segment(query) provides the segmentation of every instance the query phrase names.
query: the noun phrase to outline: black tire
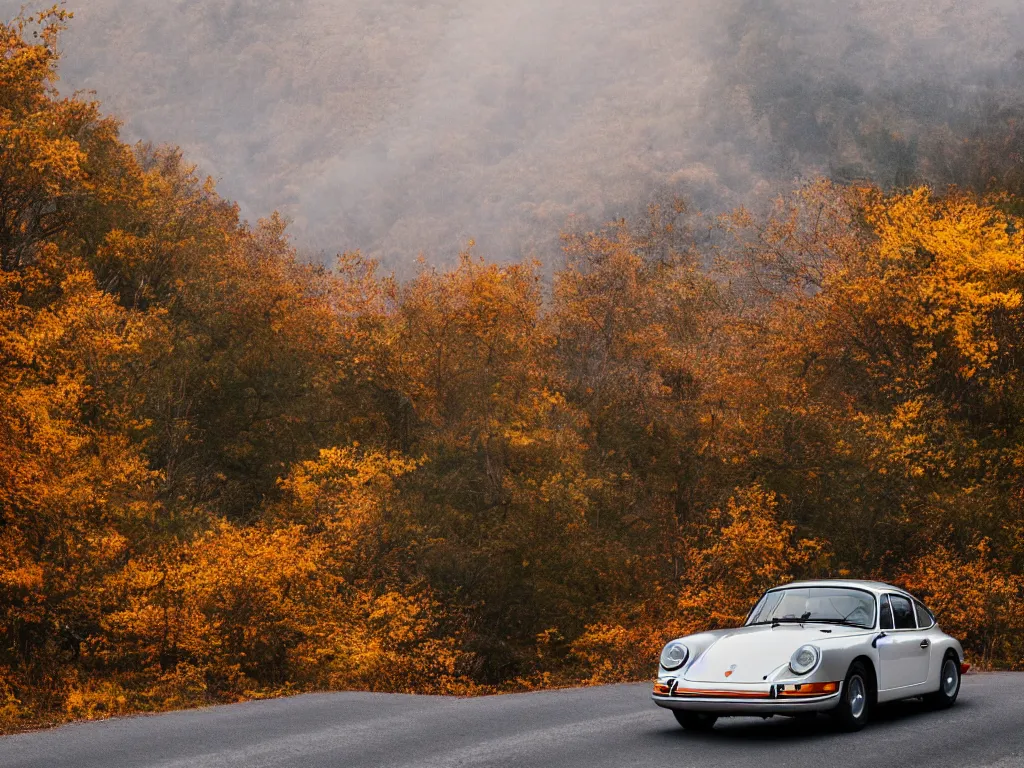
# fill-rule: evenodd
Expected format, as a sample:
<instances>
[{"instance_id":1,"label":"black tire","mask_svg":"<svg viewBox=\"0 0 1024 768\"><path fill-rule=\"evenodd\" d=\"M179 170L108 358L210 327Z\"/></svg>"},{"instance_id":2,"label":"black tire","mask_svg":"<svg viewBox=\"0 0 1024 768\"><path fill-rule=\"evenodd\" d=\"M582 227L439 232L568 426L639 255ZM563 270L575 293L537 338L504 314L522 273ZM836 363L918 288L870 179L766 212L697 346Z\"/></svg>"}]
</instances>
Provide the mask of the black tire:
<instances>
[{"instance_id":1,"label":"black tire","mask_svg":"<svg viewBox=\"0 0 1024 768\"><path fill-rule=\"evenodd\" d=\"M961 685L960 661L954 652L950 651L944 657L940 673L939 691L924 696L925 703L936 709L945 709L953 706L957 700Z\"/></svg>"},{"instance_id":2,"label":"black tire","mask_svg":"<svg viewBox=\"0 0 1024 768\"><path fill-rule=\"evenodd\" d=\"M830 713L841 730L848 732L858 731L865 727L869 719L871 707L871 689L869 673L863 662L856 661L852 664L844 681L839 705Z\"/></svg>"},{"instance_id":3,"label":"black tire","mask_svg":"<svg viewBox=\"0 0 1024 768\"><path fill-rule=\"evenodd\" d=\"M717 720L717 716L706 713L682 710L673 710L673 714L679 724L686 730L693 731L706 732L712 730Z\"/></svg>"}]
</instances>

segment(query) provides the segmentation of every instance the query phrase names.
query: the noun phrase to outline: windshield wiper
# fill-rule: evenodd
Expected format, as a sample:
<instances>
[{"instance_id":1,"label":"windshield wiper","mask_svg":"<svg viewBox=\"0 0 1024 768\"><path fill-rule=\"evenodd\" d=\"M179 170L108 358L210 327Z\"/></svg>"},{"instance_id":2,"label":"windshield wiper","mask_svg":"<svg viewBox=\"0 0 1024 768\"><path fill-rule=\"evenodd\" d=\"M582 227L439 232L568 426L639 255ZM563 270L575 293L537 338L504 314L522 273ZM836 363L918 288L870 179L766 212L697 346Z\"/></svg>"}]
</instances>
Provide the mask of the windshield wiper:
<instances>
[{"instance_id":1,"label":"windshield wiper","mask_svg":"<svg viewBox=\"0 0 1024 768\"><path fill-rule=\"evenodd\" d=\"M872 628L863 626L864 625L846 621L845 618L808 618L807 622L811 624L836 624L841 625L844 627L856 627L863 630L868 630Z\"/></svg>"},{"instance_id":2,"label":"windshield wiper","mask_svg":"<svg viewBox=\"0 0 1024 768\"><path fill-rule=\"evenodd\" d=\"M744 626L761 626L766 625L777 626L783 623L802 623L801 620L793 618L774 618L770 620L751 622Z\"/></svg>"},{"instance_id":3,"label":"windshield wiper","mask_svg":"<svg viewBox=\"0 0 1024 768\"><path fill-rule=\"evenodd\" d=\"M872 627L866 627L865 625L843 619L823 618L817 618L808 620L815 623L823 623L840 625L866 629L870 629Z\"/></svg>"}]
</instances>

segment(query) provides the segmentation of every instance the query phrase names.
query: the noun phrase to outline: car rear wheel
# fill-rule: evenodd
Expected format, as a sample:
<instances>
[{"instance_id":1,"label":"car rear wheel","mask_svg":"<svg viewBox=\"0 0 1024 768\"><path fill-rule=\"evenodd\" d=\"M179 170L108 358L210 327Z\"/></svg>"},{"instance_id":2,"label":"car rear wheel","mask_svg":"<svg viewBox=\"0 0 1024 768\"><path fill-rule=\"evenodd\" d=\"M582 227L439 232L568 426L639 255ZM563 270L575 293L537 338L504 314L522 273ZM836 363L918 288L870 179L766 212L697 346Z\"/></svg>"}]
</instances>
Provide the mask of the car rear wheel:
<instances>
[{"instance_id":1,"label":"car rear wheel","mask_svg":"<svg viewBox=\"0 0 1024 768\"><path fill-rule=\"evenodd\" d=\"M871 701L868 671L861 662L855 662L851 665L844 682L839 704L831 713L841 729L848 732L859 731L867 724L871 706Z\"/></svg>"},{"instance_id":2,"label":"car rear wheel","mask_svg":"<svg viewBox=\"0 0 1024 768\"><path fill-rule=\"evenodd\" d=\"M924 697L927 704L939 709L948 708L954 704L958 696L961 684L960 664L954 652L948 652L944 659L941 670L939 690Z\"/></svg>"},{"instance_id":3,"label":"car rear wheel","mask_svg":"<svg viewBox=\"0 0 1024 768\"><path fill-rule=\"evenodd\" d=\"M698 712L679 710L673 710L673 713L680 726L687 730L704 732L712 730L718 718L714 715Z\"/></svg>"}]
</instances>

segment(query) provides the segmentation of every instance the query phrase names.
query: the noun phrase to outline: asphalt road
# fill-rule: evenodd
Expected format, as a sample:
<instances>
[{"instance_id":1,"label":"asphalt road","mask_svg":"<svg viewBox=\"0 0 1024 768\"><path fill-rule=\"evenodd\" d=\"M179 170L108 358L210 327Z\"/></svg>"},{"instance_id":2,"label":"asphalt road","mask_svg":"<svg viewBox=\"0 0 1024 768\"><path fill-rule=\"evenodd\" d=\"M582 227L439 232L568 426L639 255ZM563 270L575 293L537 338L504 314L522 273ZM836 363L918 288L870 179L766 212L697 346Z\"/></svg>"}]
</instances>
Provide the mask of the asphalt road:
<instances>
[{"instance_id":1,"label":"asphalt road","mask_svg":"<svg viewBox=\"0 0 1024 768\"><path fill-rule=\"evenodd\" d=\"M380 766L418 768L477 767L481 766L567 768L606 766L736 767L839 766L966 768L1024 766L1024 674L984 674L965 677L959 701L951 711L929 712L917 701L886 706L865 730L856 734L836 733L827 717L806 723L785 718L724 720L709 734L691 734L679 729L671 715L650 703L647 684L468 699L455 699L351 693L313 695L161 715L73 725L0 739L0 766L43 768L233 768L240 767L367 768Z\"/></svg>"}]
</instances>

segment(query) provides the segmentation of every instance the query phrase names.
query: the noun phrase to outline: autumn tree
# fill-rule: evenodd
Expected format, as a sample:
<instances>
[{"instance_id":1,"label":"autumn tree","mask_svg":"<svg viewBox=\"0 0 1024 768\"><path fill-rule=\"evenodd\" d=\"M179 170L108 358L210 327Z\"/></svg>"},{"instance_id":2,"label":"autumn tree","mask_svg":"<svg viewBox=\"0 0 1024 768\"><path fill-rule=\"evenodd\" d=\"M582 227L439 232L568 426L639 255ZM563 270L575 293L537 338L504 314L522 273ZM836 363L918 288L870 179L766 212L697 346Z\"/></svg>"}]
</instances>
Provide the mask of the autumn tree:
<instances>
[{"instance_id":1,"label":"autumn tree","mask_svg":"<svg viewBox=\"0 0 1024 768\"><path fill-rule=\"evenodd\" d=\"M445 275L426 268L400 292L393 355L416 418L418 438L412 450L428 456L423 468L409 479L408 492L424 528L419 567L451 607L461 609L468 618L468 649L476 655L480 678L494 683L529 670L535 636L542 631L572 632L598 585L586 556L589 526L588 505L576 418L550 380L549 367L552 340L543 322L539 276L529 264L498 268L466 252L455 269Z\"/></svg>"},{"instance_id":2,"label":"autumn tree","mask_svg":"<svg viewBox=\"0 0 1024 768\"><path fill-rule=\"evenodd\" d=\"M748 427L759 446L753 463L769 485L789 499L792 520L832 542L841 572L884 577L921 558L930 563L938 552L965 559L983 540L992 542L996 559L1015 557L1012 533L1019 525L1019 424L1017 378L1021 293L1020 228L999 203L956 192L939 198L926 188L888 196L873 188L843 189L820 183L804 191L762 226L741 227L738 254L749 262L762 311L750 313L746 324L752 343L740 358L739 370L751 368L755 357L763 372L756 392L758 420Z\"/></svg>"}]
</instances>

